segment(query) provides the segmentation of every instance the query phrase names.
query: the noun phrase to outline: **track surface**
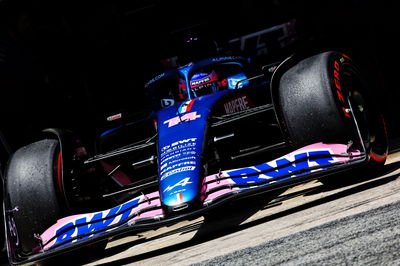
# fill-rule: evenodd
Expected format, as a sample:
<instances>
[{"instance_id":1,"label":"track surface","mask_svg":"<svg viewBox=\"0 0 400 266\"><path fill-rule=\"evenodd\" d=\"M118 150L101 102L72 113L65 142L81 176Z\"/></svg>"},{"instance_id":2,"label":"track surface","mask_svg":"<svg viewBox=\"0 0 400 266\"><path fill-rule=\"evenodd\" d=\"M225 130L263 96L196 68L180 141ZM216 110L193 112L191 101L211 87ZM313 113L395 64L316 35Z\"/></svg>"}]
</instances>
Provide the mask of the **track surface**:
<instances>
[{"instance_id":1,"label":"track surface","mask_svg":"<svg viewBox=\"0 0 400 266\"><path fill-rule=\"evenodd\" d=\"M244 249L197 264L195 265L216 265L221 264L248 265L247 262L251 262L251 265L368 265L400 265L400 221L399 217L400 203L396 203L390 205L371 210L357 215L351 216L279 239L273 240L257 246Z\"/></svg>"},{"instance_id":2,"label":"track surface","mask_svg":"<svg viewBox=\"0 0 400 266\"><path fill-rule=\"evenodd\" d=\"M181 223L175 226L147 232L139 237L129 237L111 242L102 256L86 263L86 265L109 265L113 264L124 265L187 265L199 263L203 265L232 264L238 265L251 264L275 265L279 264L302 265L340 264L363 265L400 265L400 152L390 155L385 167L385 175L335 188L327 188L317 181L291 189L272 201L265 195L239 202L207 217Z\"/></svg>"},{"instance_id":3,"label":"track surface","mask_svg":"<svg viewBox=\"0 0 400 266\"><path fill-rule=\"evenodd\" d=\"M325 186L318 182L312 182L296 187L277 195L262 195L244 200L223 208L216 213L190 221L184 221L176 225L146 232L138 236L130 236L109 242L104 253L90 256L82 251L62 257L48 263L50 265L186 265L194 264L205 265L254 265L258 264L271 265L400 265L400 152L390 155L385 167L385 175L334 188Z\"/></svg>"}]
</instances>

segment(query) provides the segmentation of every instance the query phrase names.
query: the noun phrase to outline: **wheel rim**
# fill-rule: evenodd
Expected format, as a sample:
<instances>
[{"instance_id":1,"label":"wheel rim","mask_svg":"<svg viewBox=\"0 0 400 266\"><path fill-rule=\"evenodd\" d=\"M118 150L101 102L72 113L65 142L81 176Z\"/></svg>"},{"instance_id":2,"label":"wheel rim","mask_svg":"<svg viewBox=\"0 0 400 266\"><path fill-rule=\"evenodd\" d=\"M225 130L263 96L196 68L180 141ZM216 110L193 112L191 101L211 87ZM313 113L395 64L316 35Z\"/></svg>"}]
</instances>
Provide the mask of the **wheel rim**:
<instances>
[{"instance_id":1,"label":"wheel rim","mask_svg":"<svg viewBox=\"0 0 400 266\"><path fill-rule=\"evenodd\" d=\"M379 130L382 126L382 122L376 107L372 103L372 99L370 95L368 95L366 82L361 78L357 70L351 65L349 65L344 72L343 77L343 84L347 91L349 106L352 112L355 123L357 135L352 137L355 139L360 139L359 133L360 134L362 143L357 143L357 148L365 147L366 152L370 152L375 148L375 143L379 141L378 150L383 150L378 153L384 155L387 147L386 136L386 131Z\"/></svg>"}]
</instances>

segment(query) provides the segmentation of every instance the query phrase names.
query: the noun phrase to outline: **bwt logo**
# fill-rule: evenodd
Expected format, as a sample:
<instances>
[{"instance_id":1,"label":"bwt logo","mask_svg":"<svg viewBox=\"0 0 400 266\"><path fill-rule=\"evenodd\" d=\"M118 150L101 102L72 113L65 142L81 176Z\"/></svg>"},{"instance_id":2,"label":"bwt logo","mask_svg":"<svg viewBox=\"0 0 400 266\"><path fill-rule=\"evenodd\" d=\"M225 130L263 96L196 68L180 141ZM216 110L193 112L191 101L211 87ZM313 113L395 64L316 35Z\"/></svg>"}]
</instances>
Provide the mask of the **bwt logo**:
<instances>
[{"instance_id":1,"label":"bwt logo","mask_svg":"<svg viewBox=\"0 0 400 266\"><path fill-rule=\"evenodd\" d=\"M236 183L251 183L258 182L264 180L281 176L286 175L293 172L305 169L312 166L319 165L325 165L334 162L330 152L327 150L320 151L313 151L300 153L294 155L294 160L299 162L294 163L286 157L279 159L269 163L266 163L251 167L239 169L225 172L233 178L231 179ZM307 171L302 173L303 174L312 172L311 171ZM269 171L265 173L259 173L265 171ZM276 167L272 165L276 163Z\"/></svg>"},{"instance_id":2,"label":"bwt logo","mask_svg":"<svg viewBox=\"0 0 400 266\"><path fill-rule=\"evenodd\" d=\"M108 226L124 220L127 219L136 208L132 208L139 203L140 198L136 198L132 200L121 205L115 207L107 211L100 212L92 214L92 217L82 217L68 223L59 228L56 232L57 237L55 242L53 245L66 241L66 243L74 241L72 239L76 236L83 236L78 238L79 240L98 234L102 233L107 230L98 232L94 234L89 234L98 230L104 229Z\"/></svg>"}]
</instances>

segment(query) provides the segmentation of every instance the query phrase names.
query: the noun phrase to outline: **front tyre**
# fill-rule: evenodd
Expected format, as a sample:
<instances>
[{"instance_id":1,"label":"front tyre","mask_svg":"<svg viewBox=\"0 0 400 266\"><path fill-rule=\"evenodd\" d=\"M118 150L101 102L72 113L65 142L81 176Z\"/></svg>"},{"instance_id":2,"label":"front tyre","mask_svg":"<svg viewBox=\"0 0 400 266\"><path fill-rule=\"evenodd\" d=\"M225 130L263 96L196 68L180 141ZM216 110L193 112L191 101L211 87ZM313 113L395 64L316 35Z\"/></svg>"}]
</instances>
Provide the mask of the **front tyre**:
<instances>
[{"instance_id":1,"label":"front tyre","mask_svg":"<svg viewBox=\"0 0 400 266\"><path fill-rule=\"evenodd\" d=\"M361 150L365 149L369 159L369 165L381 167L385 162L387 156L388 144L384 121L374 101L368 83L350 58L338 52L325 52L302 60L284 73L280 78L278 96L282 125L287 141L292 147L297 148L310 144L319 142L332 143L353 143L353 147Z\"/></svg>"},{"instance_id":2,"label":"front tyre","mask_svg":"<svg viewBox=\"0 0 400 266\"><path fill-rule=\"evenodd\" d=\"M8 200L8 208L12 210L13 218L18 236L22 253L29 254L39 243L37 237L47 228L56 222L61 216L61 209L58 201L57 190L57 173L61 172L60 165L61 155L58 141L51 139L46 139L28 145L17 150L10 160L6 173L5 189Z\"/></svg>"}]
</instances>

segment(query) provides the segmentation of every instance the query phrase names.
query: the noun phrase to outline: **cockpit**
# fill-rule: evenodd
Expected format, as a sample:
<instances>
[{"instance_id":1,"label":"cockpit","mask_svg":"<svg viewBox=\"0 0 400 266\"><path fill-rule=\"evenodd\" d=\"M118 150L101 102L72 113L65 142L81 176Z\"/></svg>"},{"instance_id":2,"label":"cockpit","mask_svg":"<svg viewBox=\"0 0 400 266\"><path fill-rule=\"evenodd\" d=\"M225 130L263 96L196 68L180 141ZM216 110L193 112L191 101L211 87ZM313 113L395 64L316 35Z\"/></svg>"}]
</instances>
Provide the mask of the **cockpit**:
<instances>
[{"instance_id":1,"label":"cockpit","mask_svg":"<svg viewBox=\"0 0 400 266\"><path fill-rule=\"evenodd\" d=\"M181 102L225 90L232 90L241 88L249 83L245 81L248 77L246 71L248 63L246 59L239 57L221 57L206 59L195 63L191 63L182 67L168 71L157 76L148 82L145 86L148 96L156 109L165 108Z\"/></svg>"}]
</instances>

